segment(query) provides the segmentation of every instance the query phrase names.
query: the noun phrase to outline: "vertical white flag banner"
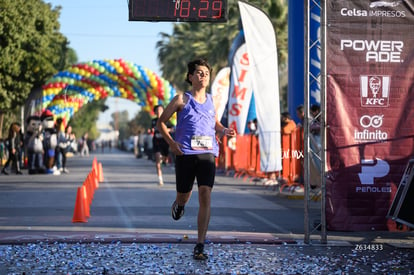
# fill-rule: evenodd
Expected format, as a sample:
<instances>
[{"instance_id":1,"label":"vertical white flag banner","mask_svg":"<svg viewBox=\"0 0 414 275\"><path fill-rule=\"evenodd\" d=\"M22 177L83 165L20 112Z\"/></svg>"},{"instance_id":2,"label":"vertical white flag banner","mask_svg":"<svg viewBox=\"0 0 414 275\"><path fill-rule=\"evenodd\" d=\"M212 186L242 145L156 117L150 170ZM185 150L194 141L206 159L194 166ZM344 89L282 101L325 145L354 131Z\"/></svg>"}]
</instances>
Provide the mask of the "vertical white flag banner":
<instances>
[{"instance_id":1,"label":"vertical white flag banner","mask_svg":"<svg viewBox=\"0 0 414 275\"><path fill-rule=\"evenodd\" d=\"M228 103L228 125L236 130L239 135L245 134L246 120L248 115L249 107L253 92L252 90L249 61L246 44L244 42L236 51L233 58L231 69L231 84Z\"/></svg>"},{"instance_id":2,"label":"vertical white flag banner","mask_svg":"<svg viewBox=\"0 0 414 275\"><path fill-rule=\"evenodd\" d=\"M220 121L223 115L226 106L228 101L228 96L230 77L230 67L223 67L217 74L211 86L211 92L218 120Z\"/></svg>"},{"instance_id":3,"label":"vertical white flag banner","mask_svg":"<svg viewBox=\"0 0 414 275\"><path fill-rule=\"evenodd\" d=\"M266 14L258 8L240 0L238 3L249 57L250 63L250 72L255 100L259 134L260 154L260 160L261 170L265 172L282 171L281 137L280 124L279 78L278 77L278 64L276 38L274 29L270 20Z\"/></svg>"}]
</instances>

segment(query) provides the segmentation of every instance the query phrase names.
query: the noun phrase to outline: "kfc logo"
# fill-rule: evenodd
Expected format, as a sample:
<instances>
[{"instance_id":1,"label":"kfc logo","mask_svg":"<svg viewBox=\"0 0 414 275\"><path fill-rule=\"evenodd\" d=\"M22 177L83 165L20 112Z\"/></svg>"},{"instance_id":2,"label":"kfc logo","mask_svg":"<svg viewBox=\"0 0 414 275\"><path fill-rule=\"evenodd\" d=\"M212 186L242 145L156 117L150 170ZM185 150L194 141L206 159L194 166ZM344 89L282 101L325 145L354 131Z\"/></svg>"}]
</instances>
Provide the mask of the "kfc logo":
<instances>
[{"instance_id":1,"label":"kfc logo","mask_svg":"<svg viewBox=\"0 0 414 275\"><path fill-rule=\"evenodd\" d=\"M390 76L360 76L361 94L361 107L388 107L389 105Z\"/></svg>"}]
</instances>

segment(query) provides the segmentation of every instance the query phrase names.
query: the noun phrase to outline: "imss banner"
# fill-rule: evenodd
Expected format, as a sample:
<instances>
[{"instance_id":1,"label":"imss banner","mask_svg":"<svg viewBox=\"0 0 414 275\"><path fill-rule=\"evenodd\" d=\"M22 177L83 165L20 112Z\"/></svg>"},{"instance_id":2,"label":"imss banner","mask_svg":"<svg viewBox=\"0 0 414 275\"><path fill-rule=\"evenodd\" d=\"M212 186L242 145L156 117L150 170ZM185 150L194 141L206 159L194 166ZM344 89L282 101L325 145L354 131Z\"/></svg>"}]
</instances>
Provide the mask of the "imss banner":
<instances>
[{"instance_id":1,"label":"imss banner","mask_svg":"<svg viewBox=\"0 0 414 275\"><path fill-rule=\"evenodd\" d=\"M386 218L387 213L399 184L408 160L414 156L414 16L412 6L404 1L333 0L327 2L326 58L327 70L326 105L326 136L327 202L326 209L328 230L357 231L380 230L394 230L397 224Z\"/></svg>"}]
</instances>

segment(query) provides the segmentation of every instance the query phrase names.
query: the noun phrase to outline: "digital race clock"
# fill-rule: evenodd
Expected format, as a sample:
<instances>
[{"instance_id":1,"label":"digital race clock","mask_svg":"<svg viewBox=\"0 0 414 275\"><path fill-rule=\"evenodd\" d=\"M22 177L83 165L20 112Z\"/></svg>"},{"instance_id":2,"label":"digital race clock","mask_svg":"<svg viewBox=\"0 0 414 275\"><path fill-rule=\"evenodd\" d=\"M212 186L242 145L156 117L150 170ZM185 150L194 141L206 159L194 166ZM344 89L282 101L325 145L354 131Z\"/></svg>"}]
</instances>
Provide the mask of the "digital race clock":
<instances>
[{"instance_id":1,"label":"digital race clock","mask_svg":"<svg viewBox=\"0 0 414 275\"><path fill-rule=\"evenodd\" d=\"M174 21L178 22L182 21L189 22L227 22L227 0L129 0L129 21Z\"/></svg>"}]
</instances>

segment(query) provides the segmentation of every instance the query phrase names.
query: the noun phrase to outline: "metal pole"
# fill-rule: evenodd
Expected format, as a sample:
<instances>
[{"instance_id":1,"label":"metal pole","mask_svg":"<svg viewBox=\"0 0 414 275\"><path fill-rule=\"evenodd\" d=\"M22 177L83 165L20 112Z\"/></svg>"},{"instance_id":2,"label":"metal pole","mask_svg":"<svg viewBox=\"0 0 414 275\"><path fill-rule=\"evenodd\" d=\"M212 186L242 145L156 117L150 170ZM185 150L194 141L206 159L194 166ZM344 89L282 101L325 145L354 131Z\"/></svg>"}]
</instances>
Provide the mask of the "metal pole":
<instances>
[{"instance_id":1,"label":"metal pole","mask_svg":"<svg viewBox=\"0 0 414 275\"><path fill-rule=\"evenodd\" d=\"M309 36L309 0L304 0L304 19L305 37L306 45L304 48L304 69L305 67L304 74L305 79L304 82L304 112L305 116L304 121L304 165L303 163L304 169L304 243L309 244L310 240L310 226L309 211L310 189L310 171L309 140L308 136L309 136L308 122L309 114L309 98L310 94L309 89L309 43L310 45Z\"/></svg>"},{"instance_id":2,"label":"metal pole","mask_svg":"<svg viewBox=\"0 0 414 275\"><path fill-rule=\"evenodd\" d=\"M322 6L321 15L321 145L322 151L320 152L321 160L321 243L326 245L327 241L326 218L326 178L325 174L326 170L326 76L327 78L326 71L326 30L327 26L326 9L326 4L327 0L321 0L321 8Z\"/></svg>"}]
</instances>

